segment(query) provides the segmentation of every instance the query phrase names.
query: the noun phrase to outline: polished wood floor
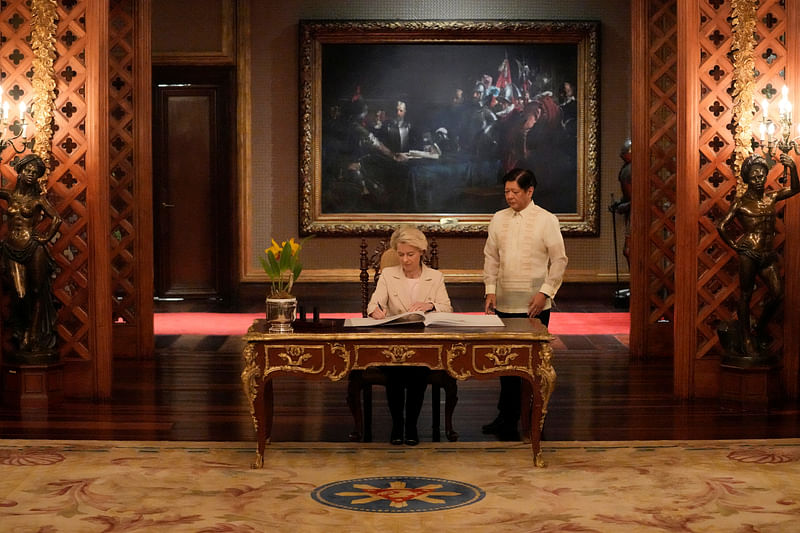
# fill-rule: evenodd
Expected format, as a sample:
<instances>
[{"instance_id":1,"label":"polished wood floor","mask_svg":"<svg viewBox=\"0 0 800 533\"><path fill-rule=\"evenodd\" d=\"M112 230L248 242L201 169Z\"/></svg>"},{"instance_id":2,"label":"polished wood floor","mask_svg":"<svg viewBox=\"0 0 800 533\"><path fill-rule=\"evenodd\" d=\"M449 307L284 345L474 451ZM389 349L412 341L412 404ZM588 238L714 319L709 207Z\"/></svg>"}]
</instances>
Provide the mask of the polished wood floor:
<instances>
[{"instance_id":1,"label":"polished wood floor","mask_svg":"<svg viewBox=\"0 0 800 533\"><path fill-rule=\"evenodd\" d=\"M198 336L158 336L156 357L151 360L121 359L115 362L113 400L103 403L68 401L48 412L21 413L14 409L0 408L0 438L65 439L253 441L252 421L240 384L242 341L236 337ZM679 401L672 397L672 371L670 358L629 359L625 336L601 335L565 335L558 338L554 364L558 377L544 428L544 440L597 440L777 438L800 437L800 403L788 402L764 413L729 410L712 400ZM284 379L275 383L276 413L273 441L346 441L352 424L345 402L346 383ZM466 381L459 384L459 401L453 422L463 441L492 440L496 437L481 434L480 426L494 418L498 387L497 381ZM389 416L382 389L375 388L374 440L388 440ZM608 302L588 301L560 302L561 310L617 311ZM427 399L419 426L423 441L430 440L430 406Z\"/></svg>"}]
</instances>

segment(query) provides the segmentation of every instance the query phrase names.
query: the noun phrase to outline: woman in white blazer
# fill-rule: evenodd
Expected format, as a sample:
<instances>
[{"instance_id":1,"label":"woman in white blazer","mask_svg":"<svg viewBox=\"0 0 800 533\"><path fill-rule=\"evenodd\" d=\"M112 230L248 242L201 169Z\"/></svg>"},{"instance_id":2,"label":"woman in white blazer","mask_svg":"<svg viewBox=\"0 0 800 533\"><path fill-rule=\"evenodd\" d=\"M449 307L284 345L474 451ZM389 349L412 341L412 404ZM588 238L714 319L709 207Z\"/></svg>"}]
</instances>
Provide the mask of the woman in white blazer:
<instances>
[{"instance_id":1,"label":"woman in white blazer","mask_svg":"<svg viewBox=\"0 0 800 533\"><path fill-rule=\"evenodd\" d=\"M452 312L452 307L445 287L443 274L422 264L422 254L427 248L427 239L421 231L412 226L402 226L392 234L390 241L391 250L397 255L399 265L384 268L367 308L368 316L379 319L409 311L429 311ZM417 421L421 410L430 368L418 366L385 366L381 368L387 377L387 399L392 418L391 443L397 445L404 443L413 446L419 443Z\"/></svg>"}]
</instances>

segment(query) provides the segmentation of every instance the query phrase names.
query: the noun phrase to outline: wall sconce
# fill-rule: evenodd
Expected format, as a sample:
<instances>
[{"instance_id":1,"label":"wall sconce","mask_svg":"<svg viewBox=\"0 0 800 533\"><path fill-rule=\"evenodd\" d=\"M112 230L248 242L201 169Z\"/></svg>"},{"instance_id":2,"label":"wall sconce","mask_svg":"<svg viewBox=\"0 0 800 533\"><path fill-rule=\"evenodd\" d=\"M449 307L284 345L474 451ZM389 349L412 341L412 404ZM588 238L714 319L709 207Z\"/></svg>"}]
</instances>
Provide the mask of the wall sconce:
<instances>
[{"instance_id":1,"label":"wall sconce","mask_svg":"<svg viewBox=\"0 0 800 533\"><path fill-rule=\"evenodd\" d=\"M13 149L15 153L19 154L25 151L27 147L27 134L28 122L26 119L27 105L23 102L19 102L19 117L10 122L9 117L9 110L10 102L3 99L3 90L0 86L0 155L9 146ZM14 141L21 138L20 147Z\"/></svg>"},{"instance_id":2,"label":"wall sconce","mask_svg":"<svg viewBox=\"0 0 800 533\"><path fill-rule=\"evenodd\" d=\"M792 117L792 105L788 98L788 87L784 85L781 91L781 99L778 103L778 114L777 125L768 115L769 102L766 98L761 101L761 119L759 123L759 146L770 169L779 160L775 156L776 148L786 154L794 153L800 155L800 149L796 141L797 137L791 139ZM784 167L784 177L787 171Z\"/></svg>"}]
</instances>

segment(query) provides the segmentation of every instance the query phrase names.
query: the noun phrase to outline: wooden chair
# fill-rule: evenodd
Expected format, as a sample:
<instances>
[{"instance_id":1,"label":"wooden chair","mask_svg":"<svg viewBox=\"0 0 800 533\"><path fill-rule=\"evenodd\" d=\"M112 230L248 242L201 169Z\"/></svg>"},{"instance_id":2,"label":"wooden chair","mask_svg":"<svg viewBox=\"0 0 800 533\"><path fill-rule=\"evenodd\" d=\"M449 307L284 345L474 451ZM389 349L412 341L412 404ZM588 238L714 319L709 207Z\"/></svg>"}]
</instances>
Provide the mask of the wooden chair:
<instances>
[{"instance_id":1,"label":"wooden chair","mask_svg":"<svg viewBox=\"0 0 800 533\"><path fill-rule=\"evenodd\" d=\"M352 371L349 376L347 402L354 420L354 428L349 437L351 441L372 442L372 385L386 386L386 380L379 368ZM360 247L360 277L362 308L362 316L366 317L369 298L376 285L382 268L399 263L395 251L389 247L389 239L382 239L375 249L369 254L366 239L362 239ZM440 390L445 389L445 435L450 442L458 440L458 434L453 428L452 417L457 401L457 381L445 371L437 370L429 373L428 382L431 386L432 396L432 441L440 442ZM434 237L429 237L429 248L423 255L423 262L431 268L438 269L438 248ZM369 278L372 270L372 279Z\"/></svg>"}]
</instances>

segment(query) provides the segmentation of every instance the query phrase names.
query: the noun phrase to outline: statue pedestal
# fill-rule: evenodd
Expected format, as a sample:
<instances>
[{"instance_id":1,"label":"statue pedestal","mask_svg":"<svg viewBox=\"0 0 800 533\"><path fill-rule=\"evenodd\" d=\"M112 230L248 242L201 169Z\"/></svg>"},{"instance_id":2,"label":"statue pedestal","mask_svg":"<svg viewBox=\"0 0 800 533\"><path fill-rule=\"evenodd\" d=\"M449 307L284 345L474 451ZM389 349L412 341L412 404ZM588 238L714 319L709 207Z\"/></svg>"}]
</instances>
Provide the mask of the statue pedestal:
<instances>
[{"instance_id":1,"label":"statue pedestal","mask_svg":"<svg viewBox=\"0 0 800 533\"><path fill-rule=\"evenodd\" d=\"M720 379L720 400L723 407L737 410L765 412L782 398L782 393L780 379L780 367L774 366L757 366L746 368L722 364Z\"/></svg>"},{"instance_id":2,"label":"statue pedestal","mask_svg":"<svg viewBox=\"0 0 800 533\"><path fill-rule=\"evenodd\" d=\"M3 402L5 406L22 410L30 410L45 409L57 406L63 400L63 363L35 364L11 364L4 362L2 367L3 397Z\"/></svg>"}]
</instances>

